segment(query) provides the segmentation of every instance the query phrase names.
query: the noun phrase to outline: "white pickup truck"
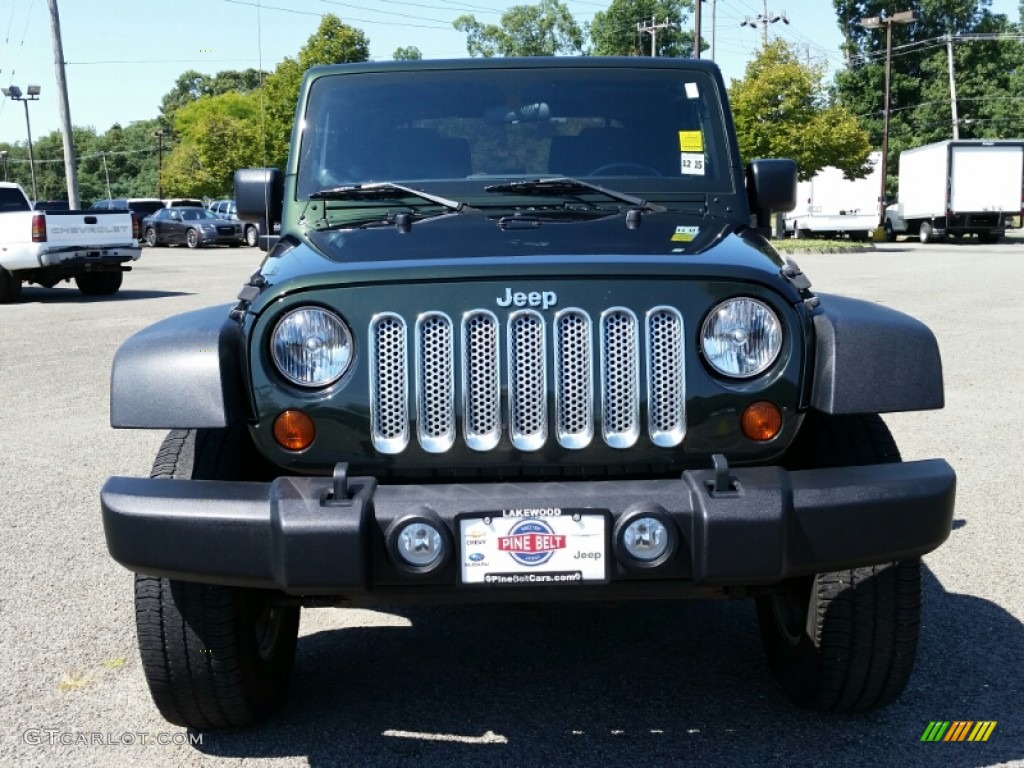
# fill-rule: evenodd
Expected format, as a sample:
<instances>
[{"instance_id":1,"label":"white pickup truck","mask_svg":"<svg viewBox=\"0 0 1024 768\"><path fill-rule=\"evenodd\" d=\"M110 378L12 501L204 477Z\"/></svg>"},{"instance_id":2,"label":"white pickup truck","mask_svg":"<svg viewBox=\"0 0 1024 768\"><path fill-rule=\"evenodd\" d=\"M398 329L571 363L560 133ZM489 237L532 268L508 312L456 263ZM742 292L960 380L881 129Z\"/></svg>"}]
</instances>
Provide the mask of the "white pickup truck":
<instances>
[{"instance_id":1,"label":"white pickup truck","mask_svg":"<svg viewBox=\"0 0 1024 768\"><path fill-rule=\"evenodd\" d=\"M127 264L140 258L137 225L129 211L35 211L20 185L0 182L0 303L14 301L20 293L22 283L35 283L49 288L61 281L74 279L79 290L86 295L107 295L115 293L121 287L123 272L131 269Z\"/></svg>"}]
</instances>

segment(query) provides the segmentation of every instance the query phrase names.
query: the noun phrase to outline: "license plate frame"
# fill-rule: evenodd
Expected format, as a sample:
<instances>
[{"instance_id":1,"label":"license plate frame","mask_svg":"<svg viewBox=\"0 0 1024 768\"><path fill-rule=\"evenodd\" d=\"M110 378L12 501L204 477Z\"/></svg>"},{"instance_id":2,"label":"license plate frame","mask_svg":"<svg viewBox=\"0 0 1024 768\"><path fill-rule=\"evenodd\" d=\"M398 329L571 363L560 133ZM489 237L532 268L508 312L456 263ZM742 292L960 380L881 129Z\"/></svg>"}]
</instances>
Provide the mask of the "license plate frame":
<instances>
[{"instance_id":1,"label":"license plate frame","mask_svg":"<svg viewBox=\"0 0 1024 768\"><path fill-rule=\"evenodd\" d=\"M612 518L609 510L600 508L554 508L548 507L464 512L455 516L459 585L474 588L537 586L541 587L604 584L610 580L610 562Z\"/></svg>"}]
</instances>

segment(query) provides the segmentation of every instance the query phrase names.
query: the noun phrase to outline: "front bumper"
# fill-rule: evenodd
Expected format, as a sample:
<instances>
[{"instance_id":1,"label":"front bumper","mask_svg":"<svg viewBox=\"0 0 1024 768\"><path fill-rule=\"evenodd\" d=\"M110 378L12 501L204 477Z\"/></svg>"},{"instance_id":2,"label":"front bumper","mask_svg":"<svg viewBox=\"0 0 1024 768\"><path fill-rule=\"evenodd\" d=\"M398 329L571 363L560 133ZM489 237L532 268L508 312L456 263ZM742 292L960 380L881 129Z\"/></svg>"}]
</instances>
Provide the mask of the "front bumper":
<instances>
[{"instance_id":1,"label":"front bumper","mask_svg":"<svg viewBox=\"0 0 1024 768\"><path fill-rule=\"evenodd\" d=\"M39 253L39 262L41 267L57 267L73 269L82 272L94 268L108 267L139 259L142 250L138 245L126 246L91 248L85 247L63 248L49 250Z\"/></svg>"},{"instance_id":2,"label":"front bumper","mask_svg":"<svg viewBox=\"0 0 1024 768\"><path fill-rule=\"evenodd\" d=\"M601 597L661 596L690 587L753 587L770 585L788 577L886 562L923 555L939 546L950 534L954 506L956 474L944 460L788 472L778 467L733 469L734 490L714 492L716 474L709 470L686 471L676 480L378 486L374 478L350 478L348 499L330 500L331 478L281 477L270 484L111 477L102 488L101 501L107 545L113 558L130 570L189 581L275 589L294 595L329 595L359 604L414 599L457 600L469 593L475 600L506 599L509 592L516 596ZM458 513L524 508L597 508L610 511L613 520L640 509L666 515L677 528L679 544L674 557L659 568L640 573L617 561L611 564L607 583L548 587L472 588L457 585L457 556L437 573L419 577L405 575L391 564L384 537L391 523L412 514L437 516L455 534Z\"/></svg>"},{"instance_id":3,"label":"front bumper","mask_svg":"<svg viewBox=\"0 0 1024 768\"><path fill-rule=\"evenodd\" d=\"M199 241L201 245L242 245L245 241L244 236L244 232L238 232L229 234L225 233L206 232L200 231Z\"/></svg>"}]
</instances>

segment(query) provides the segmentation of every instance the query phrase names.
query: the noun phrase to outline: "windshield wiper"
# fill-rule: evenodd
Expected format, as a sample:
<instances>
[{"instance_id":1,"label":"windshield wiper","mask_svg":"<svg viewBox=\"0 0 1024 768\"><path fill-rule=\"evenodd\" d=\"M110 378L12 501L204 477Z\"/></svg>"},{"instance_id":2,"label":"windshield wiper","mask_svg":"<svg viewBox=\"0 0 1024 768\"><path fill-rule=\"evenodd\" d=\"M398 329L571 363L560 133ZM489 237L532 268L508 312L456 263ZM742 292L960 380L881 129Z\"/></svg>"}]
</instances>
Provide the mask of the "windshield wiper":
<instances>
[{"instance_id":1,"label":"windshield wiper","mask_svg":"<svg viewBox=\"0 0 1024 768\"><path fill-rule=\"evenodd\" d=\"M405 196L416 197L441 206L456 212L461 212L468 207L465 203L456 201L392 182L376 182L374 183L348 185L325 189L314 192L309 195L309 200L379 200L383 199L392 200L396 198L395 192L400 192Z\"/></svg>"},{"instance_id":2,"label":"windshield wiper","mask_svg":"<svg viewBox=\"0 0 1024 768\"><path fill-rule=\"evenodd\" d=\"M484 188L487 192L505 193L563 195L577 196L580 192L587 191L599 193L611 199L653 212L663 212L667 210L665 207L651 203L635 196L569 177L555 177L551 178L511 182L506 184L491 185Z\"/></svg>"}]
</instances>

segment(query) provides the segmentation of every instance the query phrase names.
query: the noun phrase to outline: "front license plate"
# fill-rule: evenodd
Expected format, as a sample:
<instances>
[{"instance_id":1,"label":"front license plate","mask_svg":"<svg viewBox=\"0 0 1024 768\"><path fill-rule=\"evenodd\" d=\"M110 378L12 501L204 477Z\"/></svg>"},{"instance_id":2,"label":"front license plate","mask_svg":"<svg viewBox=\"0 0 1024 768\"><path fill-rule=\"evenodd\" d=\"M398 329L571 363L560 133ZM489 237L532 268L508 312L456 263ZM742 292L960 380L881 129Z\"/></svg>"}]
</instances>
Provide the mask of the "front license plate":
<instances>
[{"instance_id":1,"label":"front license plate","mask_svg":"<svg viewBox=\"0 0 1024 768\"><path fill-rule=\"evenodd\" d=\"M604 582L608 580L608 546L609 514L606 510L545 508L508 510L460 515L458 519L459 549L461 564L461 583L466 584L525 586Z\"/></svg>"}]
</instances>

